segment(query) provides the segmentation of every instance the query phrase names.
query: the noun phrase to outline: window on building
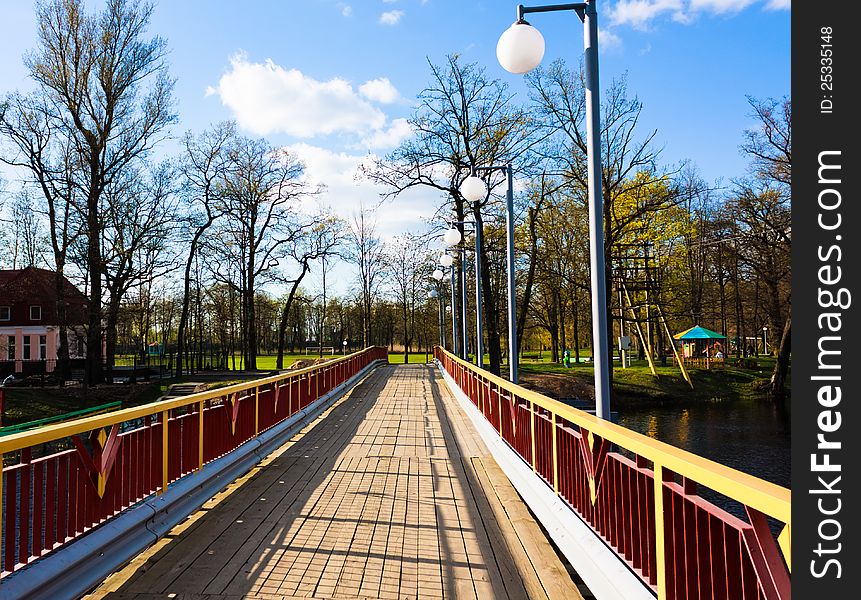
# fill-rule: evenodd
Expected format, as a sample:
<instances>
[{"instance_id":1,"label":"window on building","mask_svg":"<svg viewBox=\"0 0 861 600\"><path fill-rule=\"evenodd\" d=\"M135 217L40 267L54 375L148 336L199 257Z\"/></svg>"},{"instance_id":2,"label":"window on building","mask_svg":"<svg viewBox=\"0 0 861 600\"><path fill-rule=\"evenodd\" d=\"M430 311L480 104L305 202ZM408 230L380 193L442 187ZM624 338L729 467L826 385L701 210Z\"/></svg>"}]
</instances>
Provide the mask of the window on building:
<instances>
[{"instance_id":1,"label":"window on building","mask_svg":"<svg viewBox=\"0 0 861 600\"><path fill-rule=\"evenodd\" d=\"M46 346L46 342L47 338L46 335L39 335L39 358L42 360L46 360L47 356Z\"/></svg>"},{"instance_id":2,"label":"window on building","mask_svg":"<svg viewBox=\"0 0 861 600\"><path fill-rule=\"evenodd\" d=\"M42 320L42 315L41 306L35 305L30 306L30 319L35 321Z\"/></svg>"},{"instance_id":3,"label":"window on building","mask_svg":"<svg viewBox=\"0 0 861 600\"><path fill-rule=\"evenodd\" d=\"M11 310L9 306L0 306L0 321L11 321Z\"/></svg>"},{"instance_id":4,"label":"window on building","mask_svg":"<svg viewBox=\"0 0 861 600\"><path fill-rule=\"evenodd\" d=\"M16 354L15 335L9 335L8 338L7 352L7 356L9 360L13 360L16 358Z\"/></svg>"},{"instance_id":5,"label":"window on building","mask_svg":"<svg viewBox=\"0 0 861 600\"><path fill-rule=\"evenodd\" d=\"M23 360L30 360L31 356L31 341L29 335L25 335L23 338L23 357L22 355Z\"/></svg>"}]
</instances>

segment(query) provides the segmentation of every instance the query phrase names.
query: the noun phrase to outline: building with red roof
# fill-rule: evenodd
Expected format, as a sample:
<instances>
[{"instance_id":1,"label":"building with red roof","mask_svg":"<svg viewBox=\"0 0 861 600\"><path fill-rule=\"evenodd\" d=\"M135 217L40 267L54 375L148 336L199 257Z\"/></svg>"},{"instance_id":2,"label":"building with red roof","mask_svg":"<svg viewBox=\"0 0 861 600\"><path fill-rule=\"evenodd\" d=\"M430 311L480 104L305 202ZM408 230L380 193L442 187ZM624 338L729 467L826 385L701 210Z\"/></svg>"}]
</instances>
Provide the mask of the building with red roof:
<instances>
[{"instance_id":1,"label":"building with red roof","mask_svg":"<svg viewBox=\"0 0 861 600\"><path fill-rule=\"evenodd\" d=\"M29 266L23 269L9 270L0 270L0 374L26 372L25 363L37 361L43 363L47 372L52 371L56 362L60 330L57 307L54 271ZM63 279L68 337L71 358L83 358L86 354L84 328L87 318L88 301L85 295L64 277Z\"/></svg>"}]
</instances>

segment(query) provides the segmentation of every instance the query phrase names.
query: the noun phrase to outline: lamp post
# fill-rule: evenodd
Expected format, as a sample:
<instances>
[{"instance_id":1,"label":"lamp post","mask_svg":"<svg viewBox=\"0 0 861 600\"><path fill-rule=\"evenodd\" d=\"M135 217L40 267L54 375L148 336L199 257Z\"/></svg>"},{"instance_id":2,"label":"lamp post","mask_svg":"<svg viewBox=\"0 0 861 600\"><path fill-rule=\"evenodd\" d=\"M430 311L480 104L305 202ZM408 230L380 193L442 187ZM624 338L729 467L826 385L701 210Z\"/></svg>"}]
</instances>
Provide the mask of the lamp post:
<instances>
[{"instance_id":1,"label":"lamp post","mask_svg":"<svg viewBox=\"0 0 861 600\"><path fill-rule=\"evenodd\" d=\"M466 272L465 257L465 253L462 246L458 248L461 270L461 277L463 284L461 287L461 331L454 334L456 339L460 333L460 346L458 356L464 359L468 358L467 310ZM457 246L462 241L462 234L452 224L451 228L444 233L443 240L447 247ZM454 267L452 267L453 298L455 284ZM453 302L453 306L456 306L457 302ZM457 311L453 310L453 314Z\"/></svg>"},{"instance_id":2,"label":"lamp post","mask_svg":"<svg viewBox=\"0 0 861 600\"><path fill-rule=\"evenodd\" d=\"M769 355L767 340L767 335L768 327L764 325L762 329L763 333L764 354Z\"/></svg>"},{"instance_id":3,"label":"lamp post","mask_svg":"<svg viewBox=\"0 0 861 600\"><path fill-rule=\"evenodd\" d=\"M500 36L497 46L497 58L504 69L520 75L537 67L544 55L544 40L541 34L524 20L523 15L533 13L574 10L584 25L584 47L587 144L587 165L589 213L592 326L593 351L595 375L596 414L599 418L610 419L610 399L604 246L603 233L603 203L601 183L599 79L598 60L598 38L596 0L589 2L530 7L517 6L517 21Z\"/></svg>"},{"instance_id":4,"label":"lamp post","mask_svg":"<svg viewBox=\"0 0 861 600\"><path fill-rule=\"evenodd\" d=\"M481 171L490 172L497 170L505 171L507 181L506 204L507 275L509 370L509 380L513 383L518 383L518 354L516 332L516 300L514 256L514 225L513 202L513 172L511 164L478 167L473 167L473 173ZM466 201L475 202L482 200L487 194L487 187L483 180L472 174L462 183L460 190Z\"/></svg>"},{"instance_id":5,"label":"lamp post","mask_svg":"<svg viewBox=\"0 0 861 600\"><path fill-rule=\"evenodd\" d=\"M446 344L445 333L445 320L443 308L444 297L442 293L444 273L441 269L437 269L433 272L432 276L439 286L439 292L435 289L430 290L428 294L429 298L438 298L439 318L439 324L440 346L444 348Z\"/></svg>"},{"instance_id":6,"label":"lamp post","mask_svg":"<svg viewBox=\"0 0 861 600\"><path fill-rule=\"evenodd\" d=\"M474 221L458 221L451 224L470 224L474 225L475 243L475 274L476 282L475 286L476 320L476 365L483 369L483 334L481 284L481 266L480 259L481 237L481 227ZM468 358L468 340L466 320L467 295L465 282L466 275L465 250L462 244L460 248L461 264L464 284L462 288L463 314L463 340L464 358ZM458 230L453 227L445 233L444 241L451 246L461 242L461 236Z\"/></svg>"},{"instance_id":7,"label":"lamp post","mask_svg":"<svg viewBox=\"0 0 861 600\"><path fill-rule=\"evenodd\" d=\"M348 344L347 340L345 338L342 343L343 349L343 355L346 355L347 344Z\"/></svg>"},{"instance_id":8,"label":"lamp post","mask_svg":"<svg viewBox=\"0 0 861 600\"><path fill-rule=\"evenodd\" d=\"M445 251L440 257L439 261L441 266L448 268L450 272L451 294L451 305L447 308L451 310L452 326L452 350L455 355L460 356L458 334L457 311L453 309L457 305L456 298L456 273L454 265L454 258Z\"/></svg>"}]
</instances>

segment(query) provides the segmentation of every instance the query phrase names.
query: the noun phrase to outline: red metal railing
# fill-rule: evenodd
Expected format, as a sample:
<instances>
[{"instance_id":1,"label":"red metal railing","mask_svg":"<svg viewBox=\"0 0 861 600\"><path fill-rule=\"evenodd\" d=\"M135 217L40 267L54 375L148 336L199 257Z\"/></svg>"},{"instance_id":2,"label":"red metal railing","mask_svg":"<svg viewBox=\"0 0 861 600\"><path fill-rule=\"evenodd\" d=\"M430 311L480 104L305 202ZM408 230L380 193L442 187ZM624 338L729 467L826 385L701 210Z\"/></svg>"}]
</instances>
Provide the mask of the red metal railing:
<instances>
[{"instance_id":1,"label":"red metal railing","mask_svg":"<svg viewBox=\"0 0 861 600\"><path fill-rule=\"evenodd\" d=\"M778 486L636 433L511 383L437 348L434 357L503 439L566 504L605 541L661 599L790 599L790 491ZM748 520L740 519L698 495L697 484L738 502ZM768 517L784 526L777 540L771 532Z\"/></svg>"},{"instance_id":2,"label":"red metal railing","mask_svg":"<svg viewBox=\"0 0 861 600\"><path fill-rule=\"evenodd\" d=\"M169 483L197 470L310 405L377 359L387 359L387 349L375 347L319 365L210 391L80 419L0 438L0 464L5 464L0 481L0 565L3 577L68 543L136 503L166 490Z\"/></svg>"}]
</instances>

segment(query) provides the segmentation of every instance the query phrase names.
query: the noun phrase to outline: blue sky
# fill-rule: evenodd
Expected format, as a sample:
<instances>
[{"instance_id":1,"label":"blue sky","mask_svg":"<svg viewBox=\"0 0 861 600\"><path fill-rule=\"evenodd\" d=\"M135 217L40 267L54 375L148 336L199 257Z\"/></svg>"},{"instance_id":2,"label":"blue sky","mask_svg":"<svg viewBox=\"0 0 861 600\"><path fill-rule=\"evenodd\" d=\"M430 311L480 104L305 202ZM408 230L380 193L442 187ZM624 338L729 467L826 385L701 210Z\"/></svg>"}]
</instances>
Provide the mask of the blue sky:
<instances>
[{"instance_id":1,"label":"blue sky","mask_svg":"<svg viewBox=\"0 0 861 600\"><path fill-rule=\"evenodd\" d=\"M265 136L273 143L290 147L306 161L309 177L329 185L325 201L347 218L360 202L373 203L380 190L354 179L355 166L370 154L382 155L409 132L403 119L410 115L416 96L429 81L427 59L440 63L448 53L460 53L466 61L482 64L489 75L504 80L526 100L522 78L505 72L494 58L497 38L514 20L516 1L392 0L245 0L241 2L190 0L161 0L156 6L150 32L168 39L171 74L175 77L180 122L174 133L198 131L219 120L236 118L246 134ZM741 175L746 164L738 152L744 130L752 125L745 96L781 97L790 93L790 0L602 0L598 3L601 87L627 72L630 91L644 102L641 133L655 129L667 164L689 157L709 181ZM3 0L0 36L4 59L0 64L0 93L31 87L20 56L36 44L34 13L30 2ZM545 62L561 56L575 66L582 52L582 26L573 12L531 15L529 21L543 32L547 46ZM386 236L421 228L421 218L432 215L439 200L433 193L416 193L379 213L379 231Z\"/></svg>"}]
</instances>

